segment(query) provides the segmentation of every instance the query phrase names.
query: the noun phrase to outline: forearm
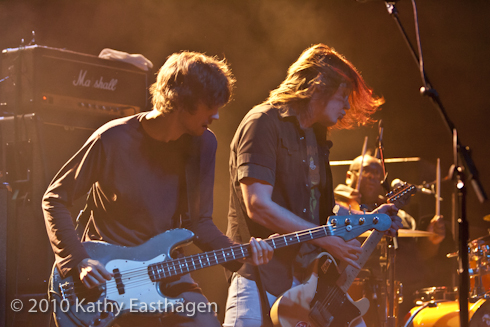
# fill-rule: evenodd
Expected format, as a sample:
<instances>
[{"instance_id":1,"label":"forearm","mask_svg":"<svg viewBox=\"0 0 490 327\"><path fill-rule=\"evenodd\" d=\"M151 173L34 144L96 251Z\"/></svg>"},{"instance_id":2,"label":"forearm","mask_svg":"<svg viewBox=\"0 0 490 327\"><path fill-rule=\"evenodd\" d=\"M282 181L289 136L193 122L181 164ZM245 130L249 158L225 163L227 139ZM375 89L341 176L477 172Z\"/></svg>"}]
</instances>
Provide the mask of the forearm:
<instances>
[{"instance_id":1,"label":"forearm","mask_svg":"<svg viewBox=\"0 0 490 327\"><path fill-rule=\"evenodd\" d=\"M66 274L82 260L89 257L79 239L79 238L74 226L74 221L68 209L75 199L86 195L95 180L95 176L96 164L101 157L102 148L99 143L94 142L87 142L84 146L58 173L44 195L42 203L43 212L48 235L56 258L56 262L62 275Z\"/></svg>"},{"instance_id":2,"label":"forearm","mask_svg":"<svg viewBox=\"0 0 490 327\"><path fill-rule=\"evenodd\" d=\"M214 223L211 218L200 218L193 230L196 236L195 243L202 251L208 251L231 247L236 244L220 231ZM233 261L222 264L225 268L231 271L237 271L242 266L242 262L237 261Z\"/></svg>"},{"instance_id":3,"label":"forearm","mask_svg":"<svg viewBox=\"0 0 490 327\"><path fill-rule=\"evenodd\" d=\"M72 218L67 208L59 201L55 200L47 194L43 200L43 208L47 232L56 260L60 273L64 276L74 268L76 267L78 263L84 259L89 257L79 239L76 231L75 230Z\"/></svg>"},{"instance_id":4,"label":"forearm","mask_svg":"<svg viewBox=\"0 0 490 327\"><path fill-rule=\"evenodd\" d=\"M224 248L236 245L232 240L222 233L214 223L211 218L200 218L193 230L196 236L196 245L200 247L204 251L206 251Z\"/></svg>"},{"instance_id":5,"label":"forearm","mask_svg":"<svg viewBox=\"0 0 490 327\"><path fill-rule=\"evenodd\" d=\"M318 226L301 218L285 208L272 201L258 201L249 206L248 213L249 217L255 222L267 228L275 233L284 234L312 228Z\"/></svg>"},{"instance_id":6,"label":"forearm","mask_svg":"<svg viewBox=\"0 0 490 327\"><path fill-rule=\"evenodd\" d=\"M252 220L274 232L274 233L285 234L318 227L318 225L305 220L283 207L272 201L262 201L259 203L255 203L253 207L249 211L249 215ZM336 237L328 236L313 240L310 242L328 251L333 251L335 254L335 248L340 238Z\"/></svg>"}]
</instances>

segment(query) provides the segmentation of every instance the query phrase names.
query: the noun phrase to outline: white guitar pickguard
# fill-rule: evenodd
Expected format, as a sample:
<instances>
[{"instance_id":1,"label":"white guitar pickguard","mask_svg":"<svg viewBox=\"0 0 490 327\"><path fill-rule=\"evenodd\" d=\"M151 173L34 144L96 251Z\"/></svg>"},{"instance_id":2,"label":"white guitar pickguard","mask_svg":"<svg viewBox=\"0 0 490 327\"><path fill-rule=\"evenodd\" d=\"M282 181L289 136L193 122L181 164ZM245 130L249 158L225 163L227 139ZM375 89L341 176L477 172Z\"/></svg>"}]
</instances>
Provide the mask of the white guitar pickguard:
<instances>
[{"instance_id":1,"label":"white guitar pickguard","mask_svg":"<svg viewBox=\"0 0 490 327\"><path fill-rule=\"evenodd\" d=\"M124 286L124 293L120 295L117 289L115 277L106 283L106 300L117 302L122 311L139 312L159 312L161 313L173 311L177 305L181 305L184 299L177 299L169 298L160 292L159 286L159 282L153 282L148 274L148 266L152 264L161 262L166 259L166 255L162 254L148 261L142 261L124 260L118 259L109 261L106 265L106 269L111 272L118 268L122 278L122 283Z\"/></svg>"}]
</instances>

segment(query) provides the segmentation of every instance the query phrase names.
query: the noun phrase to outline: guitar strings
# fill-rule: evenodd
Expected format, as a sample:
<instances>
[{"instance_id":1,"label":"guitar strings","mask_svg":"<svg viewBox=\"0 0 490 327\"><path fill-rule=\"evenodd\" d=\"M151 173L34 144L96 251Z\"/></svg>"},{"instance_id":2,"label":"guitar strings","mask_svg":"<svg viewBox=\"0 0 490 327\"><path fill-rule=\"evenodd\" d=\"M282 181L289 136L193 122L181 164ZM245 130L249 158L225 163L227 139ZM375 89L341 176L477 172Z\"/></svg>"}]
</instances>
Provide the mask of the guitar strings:
<instances>
[{"instance_id":1,"label":"guitar strings","mask_svg":"<svg viewBox=\"0 0 490 327\"><path fill-rule=\"evenodd\" d=\"M185 274L191 271L206 267L213 266L220 263L220 259L227 261L222 249L194 255L183 258L166 261L154 264L165 266L163 274L169 276L164 276L162 279ZM306 235L311 239L317 238L315 234L321 234L328 236L340 231L344 231L346 227L342 226L332 230L331 225L323 225L308 231L301 231L297 233L293 233L279 236L275 238L273 243L271 238L267 240L274 247L282 247L288 244L287 239L293 238L296 241ZM121 271L124 287L135 287L141 285L141 282L146 283L149 277L148 272L148 267L144 269L136 269ZM234 253L236 249L240 249L239 251L240 257L234 256L232 260L243 258L248 256L248 248L249 244L241 244L229 248L229 252ZM199 259L201 264L195 264L195 258ZM205 263L202 264L201 258L206 258ZM124 279L132 279L132 281L127 281ZM137 278L143 278L143 281ZM112 292L112 289L106 292Z\"/></svg>"},{"instance_id":2,"label":"guitar strings","mask_svg":"<svg viewBox=\"0 0 490 327\"><path fill-rule=\"evenodd\" d=\"M322 313L328 305L329 306L331 307L329 311L331 312L335 312L339 309L340 309L342 302L332 302L334 298L336 298L345 294L347 298L348 293L342 290L342 288L336 284L335 283L332 287L332 288L324 299L323 301L319 301L319 302L321 306ZM373 239L371 235L368 239L376 244L378 244L380 239L382 235L380 235L382 234L378 235ZM361 265L362 267L364 264L367 257ZM363 244L363 248L364 246L366 244ZM381 233L383 232L379 232L377 233ZM376 238L379 237L379 239ZM341 274L343 273L342 271ZM322 316L323 318L323 313Z\"/></svg>"},{"instance_id":3,"label":"guitar strings","mask_svg":"<svg viewBox=\"0 0 490 327\"><path fill-rule=\"evenodd\" d=\"M185 274L193 270L212 266L218 264L221 257L224 262L228 261L223 253L223 249L200 253L182 258L178 258L149 265L157 266L161 264L164 276L158 280ZM151 279L147 267L141 267L120 271L121 282L125 289L137 287L148 283L148 279ZM239 244L229 248L227 253L234 253L239 250L238 255L234 256L233 260L248 256L248 248L249 244ZM303 231L280 236L274 238L273 248L287 244L286 237L296 234L297 238L301 238L310 233ZM330 235L335 232L342 231L346 227L340 227L334 230L328 225L324 225L312 230L311 234L317 234L320 229L323 234ZM106 282L106 294L118 292L115 278L110 281ZM86 288L86 290L77 292L80 296L93 291ZM196 268L196 258L201 263ZM267 240L272 244L272 239Z\"/></svg>"},{"instance_id":4,"label":"guitar strings","mask_svg":"<svg viewBox=\"0 0 490 327\"><path fill-rule=\"evenodd\" d=\"M240 259L248 256L248 248L249 244L239 244L228 248L227 251L220 249L204 253L200 253L182 258L178 258L149 265L152 266L164 265L168 269L162 273L165 274L169 274L169 276L163 276L163 279L177 275L184 274L191 271L218 264L220 259L225 261ZM268 243L273 243L272 246L278 248L282 247L289 244L285 239L288 235L290 238L294 233L280 236L273 239L267 239ZM318 234L318 230L324 230L324 227L317 227L312 233L302 231L294 234L298 236L293 237L297 243L297 238L302 238L306 235L310 235L309 239L313 239L317 237L310 234ZM123 273L127 275L133 271L141 271L140 267L135 269L125 270ZM194 264L196 257L201 262L196 269L196 264ZM232 253L233 258L227 259L225 253ZM333 232L345 229L345 227L340 227L333 231ZM332 236L332 231L327 231L327 235L323 236ZM201 258L205 258L203 265ZM180 269L179 273L176 268ZM238 252L239 255L234 254ZM320 233L324 234L325 232Z\"/></svg>"},{"instance_id":5,"label":"guitar strings","mask_svg":"<svg viewBox=\"0 0 490 327\"><path fill-rule=\"evenodd\" d=\"M189 269L188 261L192 259L188 257L187 258L177 259L171 261L159 263L162 264L166 264L172 268L174 269L172 271L169 267L167 273L171 273L171 275L169 276L175 275L179 275L184 274L193 270L192 268L195 268L195 263L194 265L191 261L191 269ZM128 282L130 281L122 281L126 288L126 285L133 287L138 283L139 286L141 281L137 280L139 281ZM214 258L214 259L209 260L207 266L211 266L219 263L219 259ZM305 233L300 233L299 232L298 237L300 237L310 233L303 232ZM128 277L131 273L125 272L123 277ZM178 266L179 267L181 271L179 273L176 268L174 268ZM203 254L201 254L192 256L190 257L198 257ZM287 244L287 241L282 240L283 244ZM354 227L354 231L361 227ZM181 268L185 266L186 267L185 271ZM136 277L140 277L140 275L134 276L134 280ZM221 250L218 250L221 257ZM148 275L143 278L148 279ZM346 227L342 227L338 229L343 229ZM186 262L184 263L186 264L182 264L182 261ZM143 281L143 283L147 283L147 281ZM171 264L174 263L173 265Z\"/></svg>"},{"instance_id":6,"label":"guitar strings","mask_svg":"<svg viewBox=\"0 0 490 327\"><path fill-rule=\"evenodd\" d=\"M121 273L123 281L122 283L125 288L129 288L138 287L147 283L149 277L147 272L147 268L143 269L138 269L128 270ZM188 269L185 271L180 267L183 266L182 261L187 262L193 257L198 257L204 254L199 254L188 257L179 259L175 259L170 261L160 263L158 264L163 264L173 268L172 272L169 268L168 273L172 273L168 276L164 278L168 277L181 275L192 271L192 269ZM209 260L208 266L216 265L220 262L214 258L214 259ZM308 232L301 232L303 233L298 233L298 238L311 233ZM110 289L113 287L108 287L107 292L108 294L118 290ZM361 227L354 227L352 231L354 232ZM181 271L179 273L176 268L178 265ZM337 230L345 229L345 227L339 227ZM283 240L283 244L287 244L287 241ZM238 246L234 246L234 248L241 246L239 244ZM283 238L282 236L277 238ZM190 267L187 264L186 267ZM220 252L220 250L215 250Z\"/></svg>"},{"instance_id":7,"label":"guitar strings","mask_svg":"<svg viewBox=\"0 0 490 327\"><path fill-rule=\"evenodd\" d=\"M222 249L193 255L152 264L147 267L141 268L141 267L120 271L120 276L124 289L128 289L141 286L148 283L148 279L151 280L148 267L153 265L155 266L159 265L166 266L163 269L164 276L158 280L160 281L166 278L182 275L195 270L216 265L220 263L220 257L223 262L227 262L225 255L223 254L224 250ZM330 230L331 225L323 225L309 231L303 231L280 236L272 239L266 239L275 247L282 247L289 244L285 238L293 238L297 239L309 235L311 239L316 238L312 235L317 234L322 231L327 236L335 235L336 231L343 231L347 228L344 226L339 227L334 230ZM248 256L248 248L249 244L241 244L230 247L226 252L234 253L239 249L238 256L235 255L232 260L239 259ZM118 292L115 279L106 282L106 291L107 295ZM361 228L365 230L365 227L358 226L354 226L350 232L354 232ZM196 266L195 262L196 258L201 264ZM86 292L82 291L77 293L81 294ZM205 259L203 264L202 258ZM85 290L88 292L92 290Z\"/></svg>"}]
</instances>

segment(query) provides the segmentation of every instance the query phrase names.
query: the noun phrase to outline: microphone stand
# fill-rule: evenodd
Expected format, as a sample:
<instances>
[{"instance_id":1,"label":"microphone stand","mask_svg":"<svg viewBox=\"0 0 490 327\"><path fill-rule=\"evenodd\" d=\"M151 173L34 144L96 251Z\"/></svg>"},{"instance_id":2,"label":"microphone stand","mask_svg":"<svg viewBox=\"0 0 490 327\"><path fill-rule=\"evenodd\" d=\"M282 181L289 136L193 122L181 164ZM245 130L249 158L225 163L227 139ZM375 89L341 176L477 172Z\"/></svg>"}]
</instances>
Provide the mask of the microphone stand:
<instances>
[{"instance_id":1,"label":"microphone stand","mask_svg":"<svg viewBox=\"0 0 490 327\"><path fill-rule=\"evenodd\" d=\"M388 176L386 171L383 150L384 150L383 141L382 136L383 138L383 128L382 119L379 120L378 128L377 147L375 151L374 157L380 160L382 168L384 178L382 182L382 185L386 192L390 192L390 188L387 182L387 176Z\"/></svg>"},{"instance_id":2,"label":"microphone stand","mask_svg":"<svg viewBox=\"0 0 490 327\"><path fill-rule=\"evenodd\" d=\"M386 295L388 299L387 303L386 318L383 322L383 327L397 327L397 312L398 304L396 288L395 271L396 251L398 248L398 235L391 237L387 244L387 264L384 272L388 274L387 279L387 288ZM378 137L377 141L378 145L374 156L380 160L384 177L382 184L384 188L388 191L389 189L387 182L387 175L384 158L384 149L382 137L383 135L383 128L382 121L380 119L378 129Z\"/></svg>"},{"instance_id":3,"label":"microphone stand","mask_svg":"<svg viewBox=\"0 0 490 327\"><path fill-rule=\"evenodd\" d=\"M432 87L423 67L423 59L419 43L420 58L411 44L398 16L398 11L395 5L395 1L385 1L387 10L390 15L395 21L412 55L420 70L422 81L424 85L420 90L421 95L428 96L439 112L449 131L453 137L454 156L454 163L450 172L456 184L454 199L459 199L459 219L453 216L453 223L458 221L459 225L459 271L460 276L459 295L460 317L460 326L464 327L468 326L468 299L469 295L468 250L468 224L466 214L466 192L464 171L471 181L472 185L479 200L482 204L488 198L478 177L478 172L470 154L470 149L460 143L459 139L456 137L457 133L455 126L449 118L436 90ZM458 158L464 167L458 165ZM415 4L413 0L413 5L415 11ZM417 41L419 36L417 32ZM416 22L417 30L418 26Z\"/></svg>"}]
</instances>

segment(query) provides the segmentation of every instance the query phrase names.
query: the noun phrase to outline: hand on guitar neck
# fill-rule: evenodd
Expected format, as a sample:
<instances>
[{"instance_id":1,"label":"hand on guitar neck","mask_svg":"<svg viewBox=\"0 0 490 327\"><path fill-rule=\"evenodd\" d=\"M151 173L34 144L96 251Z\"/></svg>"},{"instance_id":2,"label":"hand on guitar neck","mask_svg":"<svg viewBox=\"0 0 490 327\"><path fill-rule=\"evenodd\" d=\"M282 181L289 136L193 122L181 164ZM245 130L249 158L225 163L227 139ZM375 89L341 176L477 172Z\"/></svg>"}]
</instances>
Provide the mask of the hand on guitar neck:
<instances>
[{"instance_id":1,"label":"hand on guitar neck","mask_svg":"<svg viewBox=\"0 0 490 327\"><path fill-rule=\"evenodd\" d=\"M110 273L100 261L89 258L84 258L77 266L79 274L80 280L87 289L92 289L101 285L110 280L114 277L114 274ZM252 251L250 257L239 259L239 261L246 262L256 266L267 263L272 259L273 253L272 247L259 238L252 237L249 244Z\"/></svg>"},{"instance_id":2,"label":"hand on guitar neck","mask_svg":"<svg viewBox=\"0 0 490 327\"><path fill-rule=\"evenodd\" d=\"M350 326L354 322L361 322L358 318L363 316L369 308L369 301L365 298L354 303L347 295L347 291L363 265L366 263L367 259L383 236L383 231L374 231L362 245L362 252L355 265L342 263L338 269L334 259L325 253L320 254L312 264L312 273L307 282L294 287L285 293L276 301L271 309L271 316L274 326L286 327L305 326L341 327ZM393 235L402 226L401 219L395 215L398 211L396 204L410 196L417 189L412 186L405 186L387 197L389 204L382 204L375 212L389 214L392 221L390 230L385 232Z\"/></svg>"}]
</instances>

